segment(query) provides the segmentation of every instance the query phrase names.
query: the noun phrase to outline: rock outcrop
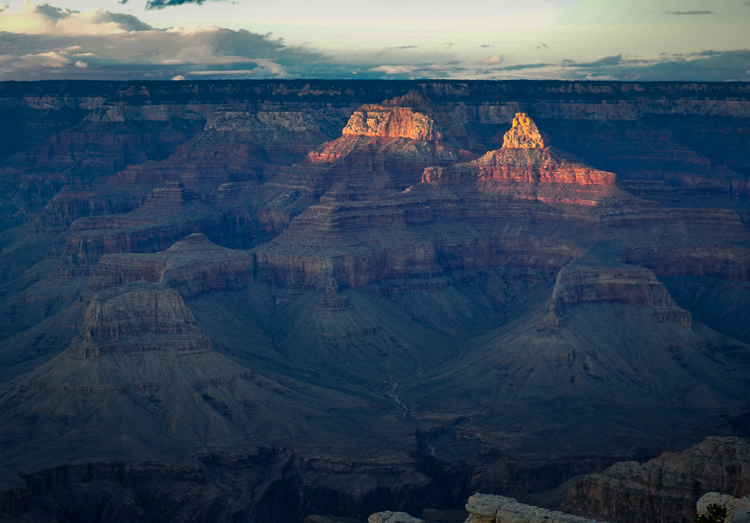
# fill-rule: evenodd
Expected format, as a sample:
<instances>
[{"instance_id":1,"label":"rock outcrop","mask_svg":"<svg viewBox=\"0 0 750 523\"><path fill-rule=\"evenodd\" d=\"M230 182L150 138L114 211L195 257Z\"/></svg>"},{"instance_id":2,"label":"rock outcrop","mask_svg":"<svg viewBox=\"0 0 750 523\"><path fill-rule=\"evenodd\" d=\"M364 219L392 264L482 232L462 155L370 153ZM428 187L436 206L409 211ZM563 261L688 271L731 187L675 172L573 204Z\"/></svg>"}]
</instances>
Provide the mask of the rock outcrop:
<instances>
[{"instance_id":1,"label":"rock outcrop","mask_svg":"<svg viewBox=\"0 0 750 523\"><path fill-rule=\"evenodd\" d=\"M586 303L608 302L650 307L656 319L676 322L687 328L691 327L691 316L689 312L677 306L665 287L656 277L651 270L641 267L623 265L599 266L582 261L568 265L559 271L549 306L552 314L563 309L577 304Z\"/></svg>"},{"instance_id":2,"label":"rock outcrop","mask_svg":"<svg viewBox=\"0 0 750 523\"><path fill-rule=\"evenodd\" d=\"M541 135L536 125L526 113L517 113L512 122L512 128L503 136L503 149L515 149L519 148L526 149L544 148L545 145Z\"/></svg>"},{"instance_id":3,"label":"rock outcrop","mask_svg":"<svg viewBox=\"0 0 750 523\"><path fill-rule=\"evenodd\" d=\"M710 437L694 447L681 452L667 453L646 463L626 462L615 464L601 474L586 477L578 482L570 491L562 509L575 514L606 519L617 522L640 523L688 523L693 521L696 504L703 495L711 491L741 497L750 494L750 440L730 437Z\"/></svg>"},{"instance_id":4,"label":"rock outcrop","mask_svg":"<svg viewBox=\"0 0 750 523\"><path fill-rule=\"evenodd\" d=\"M186 307L181 297L175 291L146 290L135 289L113 295L111 292L97 295L87 309L82 336L74 341L70 349L72 354L81 358L93 358L108 354L120 352L177 351L203 351L210 348L210 340L201 333L190 310Z\"/></svg>"},{"instance_id":5,"label":"rock outcrop","mask_svg":"<svg viewBox=\"0 0 750 523\"><path fill-rule=\"evenodd\" d=\"M253 281L255 261L253 254L246 251L236 251L213 244L206 236L200 233L194 233L179 241L166 250L155 254L111 254L103 256L93 270L89 282L89 290L99 291L137 281L160 282L174 289L187 299L207 293L241 289Z\"/></svg>"},{"instance_id":6,"label":"rock outcrop","mask_svg":"<svg viewBox=\"0 0 750 523\"><path fill-rule=\"evenodd\" d=\"M404 512L383 511L373 514L368 517L368 523L424 523L424 520L412 516Z\"/></svg>"},{"instance_id":7,"label":"rock outcrop","mask_svg":"<svg viewBox=\"0 0 750 523\"><path fill-rule=\"evenodd\" d=\"M385 101L381 104L372 104L364 105L354 112L342 132L342 136L360 136L390 138L404 138L416 141L430 141L447 140L455 142L461 141L465 144L469 143L466 132L455 116L441 108L415 90L404 96Z\"/></svg>"},{"instance_id":8,"label":"rock outcrop","mask_svg":"<svg viewBox=\"0 0 750 523\"><path fill-rule=\"evenodd\" d=\"M374 105L365 105L353 114L343 131L341 136L362 136L392 138L405 138L413 140L428 141L440 140L444 137L434 120L427 115L406 107L389 107Z\"/></svg>"},{"instance_id":9,"label":"rock outcrop","mask_svg":"<svg viewBox=\"0 0 750 523\"><path fill-rule=\"evenodd\" d=\"M503 148L488 152L483 156L469 163L448 167L429 167L423 173L421 183L453 185L475 185L488 192L505 195L519 199L535 200L544 202L583 205L596 205L603 199L619 194L615 174L598 170L563 158L546 147L534 122L525 113L518 113L514 119L512 129L506 133Z\"/></svg>"},{"instance_id":10,"label":"rock outcrop","mask_svg":"<svg viewBox=\"0 0 750 523\"><path fill-rule=\"evenodd\" d=\"M730 495L726 495L715 492L711 492L704 495L699 499L696 508L697 514L706 513L709 505L717 505L723 508L727 511L724 523L744 523L750 520L750 498L746 498L738 499Z\"/></svg>"},{"instance_id":11,"label":"rock outcrop","mask_svg":"<svg viewBox=\"0 0 750 523\"><path fill-rule=\"evenodd\" d=\"M418 183L421 170L430 165L447 165L475 157L467 148L476 146L454 116L440 109L416 92L375 105L365 105L353 113L338 139L324 144L308 154L307 164L295 166L294 171L283 174L273 181L288 188L306 186L322 194L321 201L344 201L361 200L384 196ZM316 183L310 187L313 179Z\"/></svg>"},{"instance_id":12,"label":"rock outcrop","mask_svg":"<svg viewBox=\"0 0 750 523\"><path fill-rule=\"evenodd\" d=\"M474 494L467 502L466 509L470 514L465 523L596 523L595 520L523 504L512 498L502 496L482 494Z\"/></svg>"}]
</instances>

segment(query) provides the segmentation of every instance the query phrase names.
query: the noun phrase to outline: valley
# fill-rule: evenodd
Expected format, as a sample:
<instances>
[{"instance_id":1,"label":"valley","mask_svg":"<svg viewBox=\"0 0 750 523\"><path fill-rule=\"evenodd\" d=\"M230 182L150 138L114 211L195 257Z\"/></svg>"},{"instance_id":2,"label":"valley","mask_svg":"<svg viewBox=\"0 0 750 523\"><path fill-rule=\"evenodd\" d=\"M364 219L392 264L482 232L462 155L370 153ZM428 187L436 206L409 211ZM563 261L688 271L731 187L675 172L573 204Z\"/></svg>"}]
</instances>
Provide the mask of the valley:
<instances>
[{"instance_id":1,"label":"valley","mask_svg":"<svg viewBox=\"0 0 750 523\"><path fill-rule=\"evenodd\" d=\"M9 521L166 520L300 521L312 513L365 519L379 510L459 509L474 492L521 496L548 491L582 474L597 473L622 460L646 461L666 451L683 451L710 436L749 437L744 420L750 412L750 162L750 87L744 83L305 81L174 82L7 82L0 85L0 182L0 514ZM607 512L580 501L587 514Z\"/></svg>"}]
</instances>

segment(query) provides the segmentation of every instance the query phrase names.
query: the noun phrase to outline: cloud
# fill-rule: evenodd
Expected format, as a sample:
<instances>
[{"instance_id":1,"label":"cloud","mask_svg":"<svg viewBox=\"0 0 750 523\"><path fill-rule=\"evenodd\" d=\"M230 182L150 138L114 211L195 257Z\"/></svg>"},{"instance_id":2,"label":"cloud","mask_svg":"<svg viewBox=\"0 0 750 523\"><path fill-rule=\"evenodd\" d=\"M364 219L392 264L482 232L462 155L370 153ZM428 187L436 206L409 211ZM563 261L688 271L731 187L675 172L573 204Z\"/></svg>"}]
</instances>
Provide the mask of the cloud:
<instances>
[{"instance_id":1,"label":"cloud","mask_svg":"<svg viewBox=\"0 0 750 523\"><path fill-rule=\"evenodd\" d=\"M466 71L466 68L460 66L452 62L447 64L420 64L398 65L383 65L370 68L368 71L372 73L383 73L389 77L396 77L413 79L420 78L446 78L455 73Z\"/></svg>"},{"instance_id":2,"label":"cloud","mask_svg":"<svg viewBox=\"0 0 750 523\"><path fill-rule=\"evenodd\" d=\"M51 78L86 79L170 79L176 76L210 78L219 77L286 78L304 76L317 65L326 74L344 69L350 75L352 65L333 64L329 57L313 50L287 46L279 39L243 30L232 30L215 27L155 29L132 16L112 13L100 9L82 12L25 2L18 11L0 10L0 48L2 52L0 63L0 80L31 80Z\"/></svg>"},{"instance_id":3,"label":"cloud","mask_svg":"<svg viewBox=\"0 0 750 523\"><path fill-rule=\"evenodd\" d=\"M201 5L205 3L205 0L148 0L145 7L147 10L158 9L163 9L167 7L177 6L185 4L190 4Z\"/></svg>"},{"instance_id":4,"label":"cloud","mask_svg":"<svg viewBox=\"0 0 750 523\"><path fill-rule=\"evenodd\" d=\"M0 30L12 33L50 35L48 34L88 34L105 35L118 34L135 31L147 31L153 28L132 15L112 13L103 9L94 9L84 12L54 7L47 4L36 4L25 0L18 11L7 9L0 10Z\"/></svg>"},{"instance_id":5,"label":"cloud","mask_svg":"<svg viewBox=\"0 0 750 523\"><path fill-rule=\"evenodd\" d=\"M709 50L696 53L670 55L663 53L658 59L650 60L635 58L625 59L620 55L586 63L579 63L568 61L562 63L565 71L562 76L573 79L609 79L631 81L750 81L750 49L728 51L717 51Z\"/></svg>"},{"instance_id":6,"label":"cloud","mask_svg":"<svg viewBox=\"0 0 750 523\"><path fill-rule=\"evenodd\" d=\"M169 7L178 6L187 4L202 5L207 1L205 0L147 0L145 7L146 10L163 9ZM118 3L122 5L127 4L129 0L119 0ZM216 1L225 1L223 0L213 0ZM234 5L237 2L233 2Z\"/></svg>"},{"instance_id":7,"label":"cloud","mask_svg":"<svg viewBox=\"0 0 750 523\"><path fill-rule=\"evenodd\" d=\"M98 9L82 12L27 2L18 8L9 8L0 3L0 80L82 79L145 80L240 78L319 78L404 79L448 78L463 79L551 78L638 81L676 80L707 81L750 81L750 51L743 49L731 51L705 51L689 54L664 54L649 59L619 54L586 61L540 59L524 64L511 52L489 56L483 50L494 46L477 42L469 54L460 44L452 49L427 50L423 45L406 45L343 57L324 54L309 46L301 47L289 46L273 35L214 27L156 29L134 17ZM438 47L450 46L441 39L436 42Z\"/></svg>"},{"instance_id":8,"label":"cloud","mask_svg":"<svg viewBox=\"0 0 750 523\"><path fill-rule=\"evenodd\" d=\"M675 15L711 15L715 14L711 11L707 10L694 10L692 11L669 11L665 12L668 14Z\"/></svg>"}]
</instances>

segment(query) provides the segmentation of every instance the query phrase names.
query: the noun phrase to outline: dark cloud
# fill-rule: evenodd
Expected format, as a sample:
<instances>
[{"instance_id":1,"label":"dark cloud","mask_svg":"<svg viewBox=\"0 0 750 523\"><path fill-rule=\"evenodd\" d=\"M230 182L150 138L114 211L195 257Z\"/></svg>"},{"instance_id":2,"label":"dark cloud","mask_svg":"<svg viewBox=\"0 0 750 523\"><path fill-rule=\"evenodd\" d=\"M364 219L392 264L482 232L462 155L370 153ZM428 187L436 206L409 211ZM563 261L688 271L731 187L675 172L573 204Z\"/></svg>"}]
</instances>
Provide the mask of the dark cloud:
<instances>
[{"instance_id":1,"label":"dark cloud","mask_svg":"<svg viewBox=\"0 0 750 523\"><path fill-rule=\"evenodd\" d=\"M529 69L539 69L554 66L557 64L539 63L533 64L523 64L504 67L499 70L502 71L519 71Z\"/></svg>"},{"instance_id":2,"label":"dark cloud","mask_svg":"<svg viewBox=\"0 0 750 523\"><path fill-rule=\"evenodd\" d=\"M696 53L673 55L661 55L659 60L625 59L621 56L605 58L594 62L582 63L567 61L561 64L565 69L567 79L609 79L633 81L750 81L750 49L728 51L717 51L709 50Z\"/></svg>"},{"instance_id":3,"label":"dark cloud","mask_svg":"<svg viewBox=\"0 0 750 523\"><path fill-rule=\"evenodd\" d=\"M495 47L487 44L483 44L478 47L483 48L488 48Z\"/></svg>"},{"instance_id":4,"label":"dark cloud","mask_svg":"<svg viewBox=\"0 0 750 523\"><path fill-rule=\"evenodd\" d=\"M148 0L145 7L148 10L159 9L163 9L167 7L177 6L187 4L192 4L201 5L205 3L205 0Z\"/></svg>"},{"instance_id":5,"label":"dark cloud","mask_svg":"<svg viewBox=\"0 0 750 523\"><path fill-rule=\"evenodd\" d=\"M416 45L405 45L403 46L387 47L386 49L391 50L395 50L414 49L419 47Z\"/></svg>"},{"instance_id":6,"label":"dark cloud","mask_svg":"<svg viewBox=\"0 0 750 523\"><path fill-rule=\"evenodd\" d=\"M715 14L711 11L707 10L694 10L692 11L669 11L665 12L668 14L675 15L711 15Z\"/></svg>"},{"instance_id":7,"label":"dark cloud","mask_svg":"<svg viewBox=\"0 0 750 523\"><path fill-rule=\"evenodd\" d=\"M494 73L509 73L501 77L526 78L559 78L575 80L659 81L750 81L750 49L719 51L708 50L697 53L673 55L662 53L658 59L648 60L637 58L626 58L621 55L611 56L594 61L582 63L571 60L564 60L558 63L541 63L519 64L496 69Z\"/></svg>"},{"instance_id":8,"label":"dark cloud","mask_svg":"<svg viewBox=\"0 0 750 523\"><path fill-rule=\"evenodd\" d=\"M237 31L212 27L193 29L179 29L161 30L153 29L126 15L117 15L125 18L118 21L118 33L110 34L77 34L73 35L31 34L0 32L0 80L81 79L169 79L179 75L188 78L278 78L342 76L351 76L353 65L333 63L331 58L314 50L286 46L282 40L244 30ZM123 25L132 26L143 30L119 31Z\"/></svg>"}]
</instances>

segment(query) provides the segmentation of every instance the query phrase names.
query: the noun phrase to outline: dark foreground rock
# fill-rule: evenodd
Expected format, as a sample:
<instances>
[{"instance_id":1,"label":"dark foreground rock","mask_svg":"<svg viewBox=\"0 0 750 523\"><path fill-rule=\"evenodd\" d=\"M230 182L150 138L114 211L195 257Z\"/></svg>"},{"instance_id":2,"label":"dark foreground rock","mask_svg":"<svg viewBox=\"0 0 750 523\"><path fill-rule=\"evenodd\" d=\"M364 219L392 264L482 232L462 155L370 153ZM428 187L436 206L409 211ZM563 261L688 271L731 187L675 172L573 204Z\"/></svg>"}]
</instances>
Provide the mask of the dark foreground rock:
<instances>
[{"instance_id":1,"label":"dark foreground rock","mask_svg":"<svg viewBox=\"0 0 750 523\"><path fill-rule=\"evenodd\" d=\"M589 517L598 517L620 522L647 523L689 523L694 519L696 502L706 493L715 492L741 497L750 494L750 440L739 438L727 438L711 437L696 446L682 452L667 453L646 463L625 462L616 464L600 474L587 477L581 480L570 490L567 501L561 506L563 510Z\"/></svg>"}]
</instances>

